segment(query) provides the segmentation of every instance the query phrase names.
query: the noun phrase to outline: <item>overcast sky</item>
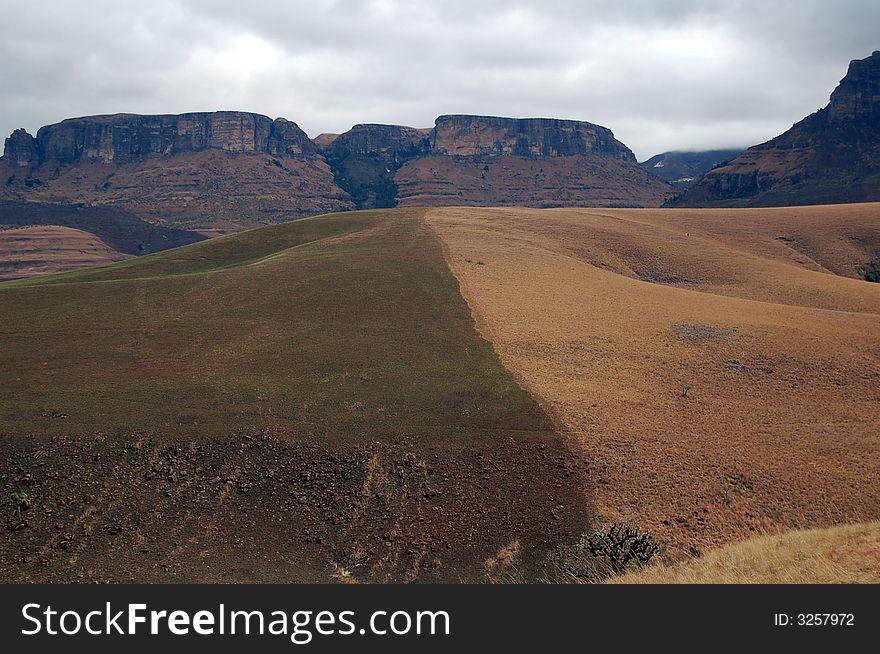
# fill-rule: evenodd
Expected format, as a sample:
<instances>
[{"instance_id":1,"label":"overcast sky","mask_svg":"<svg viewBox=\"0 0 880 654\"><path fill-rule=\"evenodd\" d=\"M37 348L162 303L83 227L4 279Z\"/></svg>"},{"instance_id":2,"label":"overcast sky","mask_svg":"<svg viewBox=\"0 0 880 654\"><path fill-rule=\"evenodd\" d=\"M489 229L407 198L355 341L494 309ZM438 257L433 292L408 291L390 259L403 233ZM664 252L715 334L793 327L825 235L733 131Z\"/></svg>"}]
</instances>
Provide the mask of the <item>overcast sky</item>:
<instances>
[{"instance_id":1,"label":"overcast sky","mask_svg":"<svg viewBox=\"0 0 880 654\"><path fill-rule=\"evenodd\" d=\"M311 137L323 132L341 132L362 121L431 126L436 115L447 113L556 117L586 120L607 126L642 159L664 150L748 146L777 135L802 117L824 106L851 59L864 58L880 47L880 1L619 0L613 3L564 0L505 2L490 0L377 1L149 0L40 1L0 0L3 16L0 43L0 134L21 126L31 131L66 117L115 112L174 113L228 109L251 111L295 120Z\"/></svg>"}]
</instances>

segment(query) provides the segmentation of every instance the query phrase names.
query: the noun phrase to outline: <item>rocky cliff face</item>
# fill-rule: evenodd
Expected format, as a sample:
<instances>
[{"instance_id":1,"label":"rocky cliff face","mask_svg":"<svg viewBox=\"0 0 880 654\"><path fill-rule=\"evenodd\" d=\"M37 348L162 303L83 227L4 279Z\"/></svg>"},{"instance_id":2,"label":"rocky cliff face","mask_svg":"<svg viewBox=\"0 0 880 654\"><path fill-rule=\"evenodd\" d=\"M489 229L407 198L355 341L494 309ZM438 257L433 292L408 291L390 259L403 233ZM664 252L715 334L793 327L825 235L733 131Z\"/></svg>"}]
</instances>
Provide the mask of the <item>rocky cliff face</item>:
<instances>
[{"instance_id":1,"label":"rocky cliff face","mask_svg":"<svg viewBox=\"0 0 880 654\"><path fill-rule=\"evenodd\" d=\"M50 203L121 207L148 221L198 229L237 229L301 216L354 208L346 193L335 184L329 168L308 136L293 122L241 111L147 116L123 114L71 119L41 128L34 137L19 129L7 139L1 171L5 183L0 189L0 199Z\"/></svg>"},{"instance_id":2,"label":"rocky cliff face","mask_svg":"<svg viewBox=\"0 0 880 654\"><path fill-rule=\"evenodd\" d=\"M392 164L425 154L430 150L432 130L393 125L371 124L360 124L335 138L324 151L325 155L335 157L376 155Z\"/></svg>"},{"instance_id":3,"label":"rocky cliff face","mask_svg":"<svg viewBox=\"0 0 880 654\"><path fill-rule=\"evenodd\" d=\"M615 139L610 129L587 122L538 118L534 119L520 119L459 115L447 115L437 118L433 135L433 154L457 156L501 156L544 157L579 156L595 154L636 162L633 153L624 145Z\"/></svg>"},{"instance_id":4,"label":"rocky cliff face","mask_svg":"<svg viewBox=\"0 0 880 654\"><path fill-rule=\"evenodd\" d=\"M361 124L327 142L321 151L333 171L335 182L350 195L357 208L396 207L398 195L395 176L400 167L407 161L428 154L431 147L432 131L401 126L373 124Z\"/></svg>"},{"instance_id":5,"label":"rocky cliff face","mask_svg":"<svg viewBox=\"0 0 880 654\"><path fill-rule=\"evenodd\" d=\"M827 106L802 120L785 133L765 143L751 148L728 164L709 172L699 184L671 203L675 206L766 206L874 201L880 200L880 51L875 51L869 58L851 62L847 74L834 91Z\"/></svg>"},{"instance_id":6,"label":"rocky cliff face","mask_svg":"<svg viewBox=\"0 0 880 654\"><path fill-rule=\"evenodd\" d=\"M432 130L384 125L360 125L328 142L322 151L333 171L336 183L349 193L358 208L397 206L441 206L449 204L551 206L658 206L672 191L665 183L639 170L633 153L606 128L586 122L549 119L522 119L461 115L439 116Z\"/></svg>"},{"instance_id":7,"label":"rocky cliff face","mask_svg":"<svg viewBox=\"0 0 880 654\"><path fill-rule=\"evenodd\" d=\"M39 158L35 140L25 129L17 129L5 140L4 157L15 166L20 167L26 167L38 162Z\"/></svg>"},{"instance_id":8,"label":"rocky cliff face","mask_svg":"<svg viewBox=\"0 0 880 654\"><path fill-rule=\"evenodd\" d=\"M880 51L875 51L869 58L851 61L847 74L832 94L827 111L827 119L830 124L841 124L862 123L876 128L880 126Z\"/></svg>"},{"instance_id":9,"label":"rocky cliff face","mask_svg":"<svg viewBox=\"0 0 880 654\"><path fill-rule=\"evenodd\" d=\"M17 130L7 142L4 155L14 158L19 165L39 165L45 162L54 162L65 165L85 160L96 160L106 163L130 163L152 155L168 156L211 149L240 153L261 153L287 155L314 154L316 148L305 133L294 123L281 118L274 121L263 115L237 112L216 112L157 116L123 115L98 116L70 119L41 128L34 139L23 130Z\"/></svg>"}]
</instances>

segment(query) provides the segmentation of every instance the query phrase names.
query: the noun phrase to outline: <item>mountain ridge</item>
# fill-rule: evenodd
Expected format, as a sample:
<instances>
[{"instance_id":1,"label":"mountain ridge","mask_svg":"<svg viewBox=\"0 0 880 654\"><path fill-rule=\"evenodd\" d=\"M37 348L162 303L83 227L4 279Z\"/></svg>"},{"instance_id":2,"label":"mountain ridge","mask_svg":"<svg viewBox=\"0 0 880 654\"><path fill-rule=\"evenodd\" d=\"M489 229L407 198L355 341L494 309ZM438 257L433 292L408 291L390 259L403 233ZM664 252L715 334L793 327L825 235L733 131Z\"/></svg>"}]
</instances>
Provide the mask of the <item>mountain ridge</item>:
<instances>
[{"instance_id":1,"label":"mountain ridge","mask_svg":"<svg viewBox=\"0 0 880 654\"><path fill-rule=\"evenodd\" d=\"M707 174L699 184L667 204L677 207L750 206L772 206L864 202L880 200L880 49L868 57L850 62L847 73L833 92L826 107L804 118L782 134L764 143L751 147L737 158Z\"/></svg>"}]
</instances>

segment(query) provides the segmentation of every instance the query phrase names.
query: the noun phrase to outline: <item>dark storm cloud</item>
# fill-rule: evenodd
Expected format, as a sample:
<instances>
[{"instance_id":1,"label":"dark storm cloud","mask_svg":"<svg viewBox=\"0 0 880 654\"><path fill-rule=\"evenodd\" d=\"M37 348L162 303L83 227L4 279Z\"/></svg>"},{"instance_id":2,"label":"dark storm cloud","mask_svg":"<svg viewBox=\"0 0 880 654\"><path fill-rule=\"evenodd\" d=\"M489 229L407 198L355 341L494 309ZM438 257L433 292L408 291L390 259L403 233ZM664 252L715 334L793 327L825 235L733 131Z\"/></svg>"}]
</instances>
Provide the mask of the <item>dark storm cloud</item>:
<instances>
[{"instance_id":1,"label":"dark storm cloud","mask_svg":"<svg viewBox=\"0 0 880 654\"><path fill-rule=\"evenodd\" d=\"M865 57L879 47L880 4L873 0L846 2L649 1L583 2L568 0L513 2L463 0L420 2L398 0L279 2L224 0L48 2L0 0L5 22L0 47L0 129L4 134L21 125L30 129L74 115L117 112L160 113L223 109L247 110L293 119L313 136L324 131L344 131L356 122L386 122L428 127L441 112L576 118L607 125L642 158L663 150L750 145L776 135L808 113L822 107L851 59Z\"/></svg>"}]
</instances>

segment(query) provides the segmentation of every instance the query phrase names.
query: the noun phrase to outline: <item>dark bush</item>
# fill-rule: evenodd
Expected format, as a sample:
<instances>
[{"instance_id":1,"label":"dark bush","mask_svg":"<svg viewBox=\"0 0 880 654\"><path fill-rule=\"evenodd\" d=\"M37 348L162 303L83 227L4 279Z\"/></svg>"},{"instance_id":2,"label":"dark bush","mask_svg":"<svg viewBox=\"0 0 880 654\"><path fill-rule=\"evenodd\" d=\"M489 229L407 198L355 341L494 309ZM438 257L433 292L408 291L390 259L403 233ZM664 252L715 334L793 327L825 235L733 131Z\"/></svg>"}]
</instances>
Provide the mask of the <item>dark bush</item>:
<instances>
[{"instance_id":1,"label":"dark bush","mask_svg":"<svg viewBox=\"0 0 880 654\"><path fill-rule=\"evenodd\" d=\"M599 582L612 575L617 575L644 567L661 550L660 546L650 533L624 523L616 523L608 527L584 536L572 546L563 550L558 550L551 557L551 563L555 571L554 580L561 582L592 583Z\"/></svg>"},{"instance_id":2,"label":"dark bush","mask_svg":"<svg viewBox=\"0 0 880 654\"><path fill-rule=\"evenodd\" d=\"M632 568L639 568L644 566L660 551L660 547L649 532L641 532L638 528L622 523L616 523L606 530L595 532L586 539L585 547L593 557L606 560L614 573L621 574Z\"/></svg>"},{"instance_id":3,"label":"dark bush","mask_svg":"<svg viewBox=\"0 0 880 654\"><path fill-rule=\"evenodd\" d=\"M880 283L880 258L874 260L869 264L860 269L860 272L864 280L876 283Z\"/></svg>"}]
</instances>

